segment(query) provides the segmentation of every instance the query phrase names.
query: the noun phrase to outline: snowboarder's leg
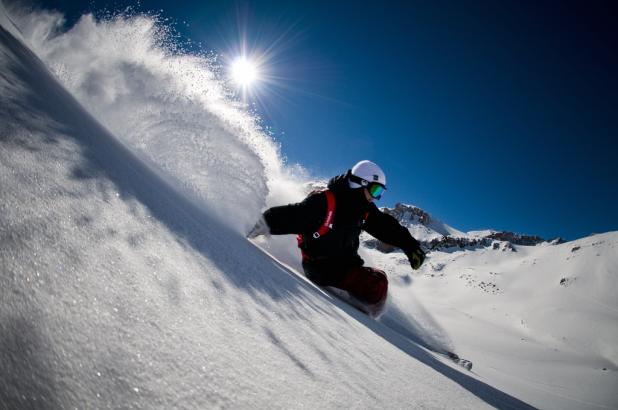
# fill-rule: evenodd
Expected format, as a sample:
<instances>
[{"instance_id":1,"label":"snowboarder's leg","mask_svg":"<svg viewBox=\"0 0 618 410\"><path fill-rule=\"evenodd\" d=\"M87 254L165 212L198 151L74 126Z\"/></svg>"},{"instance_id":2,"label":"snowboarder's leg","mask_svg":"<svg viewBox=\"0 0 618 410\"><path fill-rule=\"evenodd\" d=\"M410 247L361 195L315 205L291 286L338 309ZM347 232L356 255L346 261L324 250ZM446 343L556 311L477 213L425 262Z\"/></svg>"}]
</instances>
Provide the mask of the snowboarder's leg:
<instances>
[{"instance_id":1,"label":"snowboarder's leg","mask_svg":"<svg viewBox=\"0 0 618 410\"><path fill-rule=\"evenodd\" d=\"M340 283L344 276L343 272L347 271L347 269L340 266L329 261L312 261L308 262L303 262L303 269L306 277L319 286L331 286L336 287Z\"/></svg>"},{"instance_id":2,"label":"snowboarder's leg","mask_svg":"<svg viewBox=\"0 0 618 410\"><path fill-rule=\"evenodd\" d=\"M342 290L344 294L333 292L341 298L348 300L346 301L367 313L373 317L379 316L383 311L387 297L388 289L388 282L386 274L381 270L373 268L360 266L346 267L328 263L303 263L303 267L306 275L310 280L317 284L329 288Z\"/></svg>"},{"instance_id":3,"label":"snowboarder's leg","mask_svg":"<svg viewBox=\"0 0 618 410\"><path fill-rule=\"evenodd\" d=\"M341 282L337 287L345 290L360 301L369 305L382 307L386 301L388 290L388 280L386 274L382 271L375 268L359 266L353 268L348 271Z\"/></svg>"}]
</instances>

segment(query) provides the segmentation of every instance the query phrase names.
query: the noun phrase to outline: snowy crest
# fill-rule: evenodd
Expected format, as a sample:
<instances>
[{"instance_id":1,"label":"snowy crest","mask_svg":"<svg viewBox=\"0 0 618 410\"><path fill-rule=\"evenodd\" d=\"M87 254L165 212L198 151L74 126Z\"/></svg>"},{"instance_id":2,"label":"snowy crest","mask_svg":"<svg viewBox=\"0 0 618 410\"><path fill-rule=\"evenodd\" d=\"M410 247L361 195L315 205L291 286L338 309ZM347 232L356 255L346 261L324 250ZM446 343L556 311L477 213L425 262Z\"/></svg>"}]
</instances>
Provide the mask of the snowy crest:
<instances>
[{"instance_id":1,"label":"snowy crest","mask_svg":"<svg viewBox=\"0 0 618 410\"><path fill-rule=\"evenodd\" d=\"M13 13L24 36L36 53L80 103L127 147L155 169L162 170L165 178L195 199L236 230L245 231L254 223L256 216L270 201L285 200L299 189L297 170L283 165L278 146L262 128L259 119L249 113L245 107L232 99L222 80L218 78L214 57L192 55L178 51L170 29L161 23L155 15L118 15L99 20L89 14L82 16L74 26L63 32L64 20L61 14L51 12Z\"/></svg>"},{"instance_id":2,"label":"snowy crest","mask_svg":"<svg viewBox=\"0 0 618 410\"><path fill-rule=\"evenodd\" d=\"M466 234L453 228L446 224L434 218L428 213L416 206L407 204L397 203L394 208L383 208L382 211L395 217L402 225L407 227L416 238L421 241L429 241L446 236L464 237Z\"/></svg>"}]
</instances>

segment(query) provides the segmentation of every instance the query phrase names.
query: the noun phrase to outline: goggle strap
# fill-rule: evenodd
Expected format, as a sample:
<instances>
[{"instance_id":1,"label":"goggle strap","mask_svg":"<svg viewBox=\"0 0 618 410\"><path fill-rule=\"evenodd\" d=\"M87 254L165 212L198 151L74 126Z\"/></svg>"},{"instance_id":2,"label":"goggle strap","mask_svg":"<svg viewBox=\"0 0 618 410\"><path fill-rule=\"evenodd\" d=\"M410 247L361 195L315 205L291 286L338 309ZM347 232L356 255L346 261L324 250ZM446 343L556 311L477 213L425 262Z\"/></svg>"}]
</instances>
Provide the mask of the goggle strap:
<instances>
[{"instance_id":1,"label":"goggle strap","mask_svg":"<svg viewBox=\"0 0 618 410\"><path fill-rule=\"evenodd\" d=\"M369 182L364 179L357 176L353 174L350 174L349 179L350 177L350 181L358 184L364 187L368 186L369 184Z\"/></svg>"}]
</instances>

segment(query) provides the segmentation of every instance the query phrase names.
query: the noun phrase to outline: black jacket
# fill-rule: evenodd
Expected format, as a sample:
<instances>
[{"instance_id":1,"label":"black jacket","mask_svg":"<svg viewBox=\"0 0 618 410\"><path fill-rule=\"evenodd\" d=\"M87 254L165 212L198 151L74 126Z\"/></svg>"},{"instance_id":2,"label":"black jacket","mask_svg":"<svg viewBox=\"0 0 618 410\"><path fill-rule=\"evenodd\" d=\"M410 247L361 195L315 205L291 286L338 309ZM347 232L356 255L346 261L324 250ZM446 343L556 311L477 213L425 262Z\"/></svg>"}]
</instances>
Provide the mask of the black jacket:
<instances>
[{"instance_id":1,"label":"black jacket","mask_svg":"<svg viewBox=\"0 0 618 410\"><path fill-rule=\"evenodd\" d=\"M313 193L300 203L270 208L264 214L264 218L272 234L301 234L303 238L302 248L308 259L302 261L305 269L319 267L322 271L327 266L338 271L354 266L361 266L364 262L358 254L359 236L362 229L383 242L400 248L407 254L418 248L419 244L403 226L393 217L380 211L375 204L367 201L363 189L353 189L348 186L347 174L335 177L329 181L328 188L335 196L335 214L331 230L320 238L314 239L311 235L317 231L326 218L327 202L324 192Z\"/></svg>"}]
</instances>

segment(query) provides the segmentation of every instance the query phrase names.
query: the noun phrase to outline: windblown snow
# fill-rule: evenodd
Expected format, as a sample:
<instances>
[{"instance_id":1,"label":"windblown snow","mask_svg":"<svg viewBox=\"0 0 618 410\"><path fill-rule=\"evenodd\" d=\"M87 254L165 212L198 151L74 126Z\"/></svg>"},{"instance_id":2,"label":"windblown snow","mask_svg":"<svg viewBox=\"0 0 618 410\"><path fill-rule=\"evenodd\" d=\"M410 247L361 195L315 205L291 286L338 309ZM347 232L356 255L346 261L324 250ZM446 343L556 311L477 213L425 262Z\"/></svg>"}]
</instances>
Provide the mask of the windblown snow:
<instances>
[{"instance_id":1,"label":"windblown snow","mask_svg":"<svg viewBox=\"0 0 618 410\"><path fill-rule=\"evenodd\" d=\"M338 301L298 275L298 258L292 237L262 238L255 242L276 259L243 238L263 207L302 199L305 174L283 162L277 144L263 131L258 120L229 96L210 59L175 51L162 25L152 16L82 17L74 27L64 30L60 13L11 10L10 17L0 2L0 98L2 129L0 140L0 408L531 408L617 408L618 375L617 232L598 235L559 245L506 245L432 252L422 270L413 272L400 252L384 253L369 247L362 249L366 263L386 269L392 287L388 311L377 322ZM442 351L451 350L474 362L473 372L466 371L426 348ZM442 236L464 234L438 221L428 228Z\"/></svg>"}]
</instances>

